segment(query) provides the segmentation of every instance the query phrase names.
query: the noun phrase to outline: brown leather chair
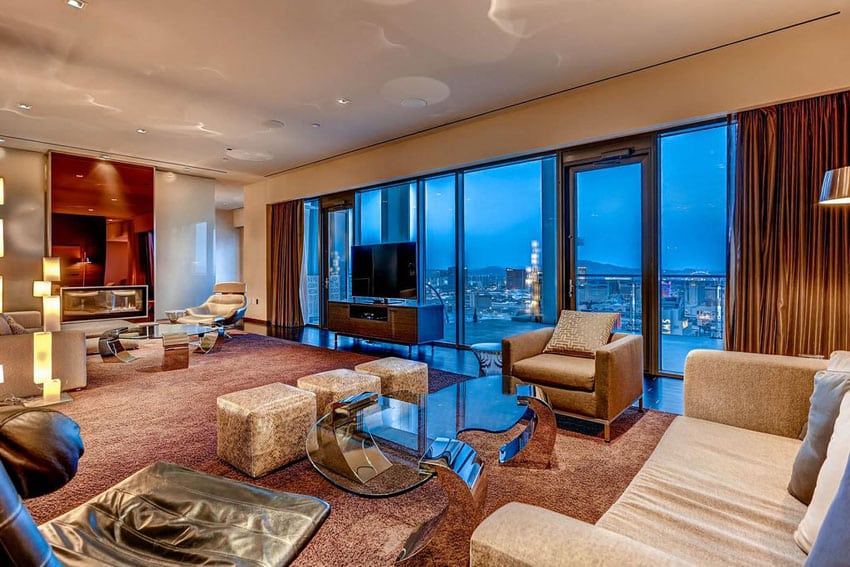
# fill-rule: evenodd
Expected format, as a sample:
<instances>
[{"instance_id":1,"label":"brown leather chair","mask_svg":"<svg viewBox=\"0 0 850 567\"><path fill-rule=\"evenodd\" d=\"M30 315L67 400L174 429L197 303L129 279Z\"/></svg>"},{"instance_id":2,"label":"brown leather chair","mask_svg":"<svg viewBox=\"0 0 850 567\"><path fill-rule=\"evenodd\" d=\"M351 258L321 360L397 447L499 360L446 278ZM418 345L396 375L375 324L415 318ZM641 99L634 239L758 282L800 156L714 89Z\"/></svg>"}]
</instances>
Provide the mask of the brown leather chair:
<instances>
[{"instance_id":1,"label":"brown leather chair","mask_svg":"<svg viewBox=\"0 0 850 567\"><path fill-rule=\"evenodd\" d=\"M149 566L192 565L285 565L291 562L320 526L330 510L327 503L317 498L274 491L199 472L169 463L155 463L75 509L37 527L20 498L42 495L60 487L74 476L83 448L76 422L58 412L17 408L0 412L0 565L15 567L89 567L95 565Z\"/></svg>"},{"instance_id":2,"label":"brown leather chair","mask_svg":"<svg viewBox=\"0 0 850 567\"><path fill-rule=\"evenodd\" d=\"M593 359L543 352L553 334L554 328L543 328L502 339L503 373L510 376L513 382L535 383L545 391L556 413L603 424L605 442L610 441L610 423L637 400L643 409L643 341L640 335L614 334L608 343L596 351Z\"/></svg>"}]
</instances>

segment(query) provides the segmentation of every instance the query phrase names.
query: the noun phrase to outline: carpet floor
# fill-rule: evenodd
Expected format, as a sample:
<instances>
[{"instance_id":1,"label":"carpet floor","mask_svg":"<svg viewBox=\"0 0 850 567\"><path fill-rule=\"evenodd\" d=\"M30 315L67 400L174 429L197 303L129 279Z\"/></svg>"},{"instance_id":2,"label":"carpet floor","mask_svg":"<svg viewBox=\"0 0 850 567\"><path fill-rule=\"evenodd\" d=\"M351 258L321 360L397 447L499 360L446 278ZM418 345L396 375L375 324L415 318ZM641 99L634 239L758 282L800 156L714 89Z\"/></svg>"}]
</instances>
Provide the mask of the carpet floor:
<instances>
[{"instance_id":1,"label":"carpet floor","mask_svg":"<svg viewBox=\"0 0 850 567\"><path fill-rule=\"evenodd\" d=\"M78 505L150 463L164 460L270 488L316 496L331 503L331 515L292 565L303 566L390 565L413 527L439 513L446 501L441 488L433 481L395 498L365 499L339 490L314 471L306 458L254 481L216 458L215 401L219 395L272 382L292 384L306 374L342 367L350 367L372 358L360 354L323 349L259 335L238 334L218 352L207 355L192 354L189 369L166 372L159 370L163 348L159 341L146 341L135 353L140 359L130 364L103 364L97 356L88 357L88 388L73 394L75 402L55 407L79 422L86 447L76 478L55 493L27 501L27 505L37 522L42 523ZM612 427L612 442L606 445L600 438L560 429L556 441L553 467L543 471L512 467L488 466L487 514L509 501L520 501L541 506L593 523L615 502L648 457L675 416L661 412L628 410ZM497 463L500 436L471 432L463 437L477 449L486 463ZM430 549L434 565L464 564L468 549ZM432 391L466 377L431 369L428 385Z\"/></svg>"}]
</instances>

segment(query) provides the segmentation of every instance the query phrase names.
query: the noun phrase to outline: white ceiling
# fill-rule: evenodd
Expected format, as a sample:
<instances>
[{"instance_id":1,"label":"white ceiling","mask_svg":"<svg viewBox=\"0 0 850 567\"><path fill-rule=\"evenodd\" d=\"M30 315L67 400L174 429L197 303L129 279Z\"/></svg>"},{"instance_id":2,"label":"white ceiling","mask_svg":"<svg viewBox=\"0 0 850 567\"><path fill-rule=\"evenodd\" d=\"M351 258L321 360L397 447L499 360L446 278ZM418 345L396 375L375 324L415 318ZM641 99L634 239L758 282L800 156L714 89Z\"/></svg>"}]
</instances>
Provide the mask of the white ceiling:
<instances>
[{"instance_id":1,"label":"white ceiling","mask_svg":"<svg viewBox=\"0 0 850 567\"><path fill-rule=\"evenodd\" d=\"M90 0L84 10L71 9L63 0L0 0L0 134L6 146L43 149L49 146L73 153L107 153L123 160L132 155L154 165L244 184L272 173L544 95L756 35L843 9L847 0L364 0ZM425 107L402 107L404 97L426 100ZM18 109L19 102L33 105L30 111Z\"/></svg>"}]
</instances>

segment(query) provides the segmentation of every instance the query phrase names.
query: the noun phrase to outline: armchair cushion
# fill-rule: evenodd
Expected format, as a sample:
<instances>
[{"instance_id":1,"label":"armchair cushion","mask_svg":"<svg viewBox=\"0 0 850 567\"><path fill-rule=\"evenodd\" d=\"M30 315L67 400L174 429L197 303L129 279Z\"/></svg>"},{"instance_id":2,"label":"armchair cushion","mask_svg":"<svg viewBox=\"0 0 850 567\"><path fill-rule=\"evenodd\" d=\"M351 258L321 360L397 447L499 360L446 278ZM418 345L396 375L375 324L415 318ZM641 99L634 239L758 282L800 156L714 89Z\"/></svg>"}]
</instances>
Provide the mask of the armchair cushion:
<instances>
[{"instance_id":1,"label":"armchair cushion","mask_svg":"<svg viewBox=\"0 0 850 567\"><path fill-rule=\"evenodd\" d=\"M517 378L531 382L563 388L590 391L594 390L595 360L558 354L541 354L514 363L512 375Z\"/></svg>"},{"instance_id":2,"label":"armchair cushion","mask_svg":"<svg viewBox=\"0 0 850 567\"><path fill-rule=\"evenodd\" d=\"M549 353L594 358L596 349L608 343L619 314L615 313L600 313L563 310L561 314L551 339L544 349L544 353Z\"/></svg>"}]
</instances>

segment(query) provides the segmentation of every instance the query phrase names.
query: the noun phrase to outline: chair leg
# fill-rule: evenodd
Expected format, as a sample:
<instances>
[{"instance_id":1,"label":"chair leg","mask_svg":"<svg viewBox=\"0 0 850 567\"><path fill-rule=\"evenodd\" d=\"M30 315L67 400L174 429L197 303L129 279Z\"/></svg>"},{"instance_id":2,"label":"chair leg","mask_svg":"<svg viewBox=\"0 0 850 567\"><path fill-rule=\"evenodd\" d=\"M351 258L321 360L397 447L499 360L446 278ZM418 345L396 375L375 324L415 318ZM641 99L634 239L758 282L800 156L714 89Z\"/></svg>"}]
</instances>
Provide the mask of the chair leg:
<instances>
[{"instance_id":1,"label":"chair leg","mask_svg":"<svg viewBox=\"0 0 850 567\"><path fill-rule=\"evenodd\" d=\"M610 422L606 421L604 424L604 439L605 443L610 443Z\"/></svg>"},{"instance_id":2,"label":"chair leg","mask_svg":"<svg viewBox=\"0 0 850 567\"><path fill-rule=\"evenodd\" d=\"M638 404L638 408L640 412L644 412L645 408L644 407L644 399L643 394L639 399Z\"/></svg>"}]
</instances>

